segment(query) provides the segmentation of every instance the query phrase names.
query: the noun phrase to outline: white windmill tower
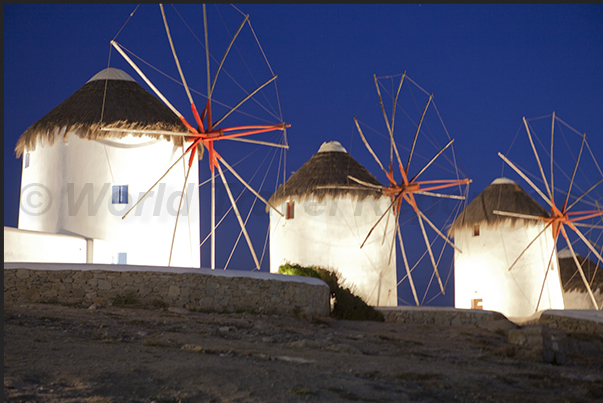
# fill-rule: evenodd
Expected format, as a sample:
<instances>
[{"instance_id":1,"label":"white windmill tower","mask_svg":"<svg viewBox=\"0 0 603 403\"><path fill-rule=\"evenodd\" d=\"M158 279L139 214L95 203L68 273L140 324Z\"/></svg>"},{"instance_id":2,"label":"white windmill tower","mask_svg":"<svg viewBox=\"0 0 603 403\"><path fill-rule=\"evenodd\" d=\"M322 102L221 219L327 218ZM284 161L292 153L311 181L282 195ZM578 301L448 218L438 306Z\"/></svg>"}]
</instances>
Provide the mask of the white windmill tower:
<instances>
[{"instance_id":1,"label":"white windmill tower","mask_svg":"<svg viewBox=\"0 0 603 403\"><path fill-rule=\"evenodd\" d=\"M165 176L151 200L138 208L127 222L122 220L122 215L133 203L133 197L143 192L170 166L177 160L184 144L183 138L156 134L139 134L138 130L180 131L184 126L174 114L123 71L109 68L95 75L82 87L23 133L16 146L17 157L23 155L23 165L21 191L21 205L18 229L44 233L70 235L85 238L88 242L88 263L122 263L146 265L166 265L169 256L174 220L180 221L180 230L174 234L178 242L174 266L199 267L198 175L196 169L186 181L182 168ZM32 244L31 249L44 248L48 261L69 261L67 256L52 256L61 250ZM175 205L183 187L185 191L185 212L176 217Z\"/></svg>"},{"instance_id":2,"label":"white windmill tower","mask_svg":"<svg viewBox=\"0 0 603 403\"><path fill-rule=\"evenodd\" d=\"M335 269L358 296L370 305L379 306L397 306L397 280L395 255L390 260L390 249L396 232L392 214L375 229L384 237L372 239L360 248L366 234L383 213L390 208L391 200L379 190L359 184L349 177L379 187L379 182L363 167L336 141L324 142L319 150L290 177L270 198L270 202L285 213L284 217L270 210L270 272L277 273L280 266L287 263Z\"/></svg>"},{"instance_id":3,"label":"white windmill tower","mask_svg":"<svg viewBox=\"0 0 603 403\"><path fill-rule=\"evenodd\" d=\"M529 216L549 217L547 211L542 207L517 184L508 178L497 178L475 198L454 222L449 232L454 238L454 242L464 253L455 253L455 308L494 310L515 318L531 316L538 305L543 309L563 309L564 305L557 262L549 259L555 247L552 235L552 228L546 228L544 221L521 218ZM526 251L526 246L540 233L544 234ZM513 216L496 214L495 211L504 211ZM511 270L508 269L521 254L522 256ZM542 284L549 266L551 273Z\"/></svg>"}]
</instances>

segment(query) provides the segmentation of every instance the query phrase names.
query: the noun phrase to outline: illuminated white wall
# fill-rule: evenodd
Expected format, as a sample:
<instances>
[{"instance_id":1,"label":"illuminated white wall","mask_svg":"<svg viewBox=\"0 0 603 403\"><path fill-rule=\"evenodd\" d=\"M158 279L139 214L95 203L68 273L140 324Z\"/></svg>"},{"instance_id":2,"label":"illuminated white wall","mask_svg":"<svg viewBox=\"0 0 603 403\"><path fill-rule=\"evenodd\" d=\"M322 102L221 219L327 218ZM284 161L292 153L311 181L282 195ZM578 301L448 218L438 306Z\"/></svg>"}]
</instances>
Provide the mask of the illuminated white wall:
<instances>
[{"instance_id":1,"label":"illuminated white wall","mask_svg":"<svg viewBox=\"0 0 603 403\"><path fill-rule=\"evenodd\" d=\"M525 248L538 234L544 228L542 223L525 225L520 222L513 226L509 224L496 226L480 225L479 236L474 236L473 228L456 229L454 233L455 245L462 249L462 254L455 250L455 308L472 308L472 299L482 299L483 309L498 311L509 317L526 317L535 313L540 293L544 282L546 269L554 246L551 229L547 230L524 254L514 267L509 272L509 268ZM564 305L558 268L557 257L553 256L551 267L547 277L538 310L551 309L563 309Z\"/></svg>"},{"instance_id":2,"label":"illuminated white wall","mask_svg":"<svg viewBox=\"0 0 603 403\"><path fill-rule=\"evenodd\" d=\"M381 222L362 249L359 248L371 228L392 202L386 197L375 200L372 196L360 201L348 195L337 199L325 198L321 203L309 198L301 202L296 197L290 200L295 202L294 219L285 219L271 209L270 214L270 272L277 273L280 265L287 263L336 269L362 298L370 305L379 306L397 306L397 281L395 251L389 264L389 254L395 225L393 214L388 215ZM287 208L285 202L276 207L285 214ZM385 242L382 243L386 224Z\"/></svg>"},{"instance_id":3,"label":"illuminated white wall","mask_svg":"<svg viewBox=\"0 0 603 403\"><path fill-rule=\"evenodd\" d=\"M182 147L174 147L172 142L142 137L127 136L121 139L100 139L94 141L83 139L70 132L64 141L57 140L52 146L39 139L35 151L24 152L18 229L79 236L88 239L97 240L97 256L111 254L115 264L119 256L130 264L167 266L168 262L180 196L183 188L188 156L176 165L146 199L122 221L122 216L165 172L183 152ZM178 221L171 266L200 267L199 235L198 161L194 161L187 182L187 200L184 200ZM128 204L111 204L112 185L128 185ZM25 167L27 158L30 166Z\"/></svg>"}]
</instances>

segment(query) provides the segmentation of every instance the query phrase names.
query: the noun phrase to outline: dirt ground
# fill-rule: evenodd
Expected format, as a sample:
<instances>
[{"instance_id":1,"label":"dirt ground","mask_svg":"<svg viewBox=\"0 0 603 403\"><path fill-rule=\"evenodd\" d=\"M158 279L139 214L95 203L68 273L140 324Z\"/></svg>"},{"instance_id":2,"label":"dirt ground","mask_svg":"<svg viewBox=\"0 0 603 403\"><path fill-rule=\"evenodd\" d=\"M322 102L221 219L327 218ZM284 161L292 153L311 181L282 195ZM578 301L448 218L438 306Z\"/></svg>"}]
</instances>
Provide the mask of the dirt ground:
<instances>
[{"instance_id":1,"label":"dirt ground","mask_svg":"<svg viewBox=\"0 0 603 403\"><path fill-rule=\"evenodd\" d=\"M562 365L545 364L538 349L509 345L507 333L512 326L509 322L479 327L475 325L447 326L335 320L328 318L313 320L284 316L203 313L164 308L63 306L54 304L28 304L4 306L4 402L13 402L318 402L510 402L580 402L603 401L603 340L597 336L565 335L566 362Z\"/></svg>"}]
</instances>

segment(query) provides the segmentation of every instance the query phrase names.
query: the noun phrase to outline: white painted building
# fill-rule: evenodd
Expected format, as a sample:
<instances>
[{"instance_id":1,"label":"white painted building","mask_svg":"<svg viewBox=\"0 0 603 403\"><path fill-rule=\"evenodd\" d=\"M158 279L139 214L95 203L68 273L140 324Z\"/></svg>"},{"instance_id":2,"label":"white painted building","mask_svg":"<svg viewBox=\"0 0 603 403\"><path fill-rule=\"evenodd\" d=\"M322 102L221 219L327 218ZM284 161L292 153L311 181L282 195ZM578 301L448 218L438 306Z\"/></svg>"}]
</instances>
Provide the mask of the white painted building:
<instances>
[{"instance_id":1,"label":"white painted building","mask_svg":"<svg viewBox=\"0 0 603 403\"><path fill-rule=\"evenodd\" d=\"M340 143L334 141L323 144L315 155L301 167L272 195L270 202L285 214L284 218L270 208L270 272L277 273L280 266L286 263L335 269L351 288L371 306L397 306L397 284L395 249L390 260L390 250L395 232L394 214L388 214L380 223L361 250L360 246L372 227L391 204L390 198L382 195L380 191L363 186L349 179L348 175L369 183L380 185L376 178L350 156Z\"/></svg>"},{"instance_id":2,"label":"white painted building","mask_svg":"<svg viewBox=\"0 0 603 403\"><path fill-rule=\"evenodd\" d=\"M71 262L74 257L64 256L70 247L63 248L48 241L48 237L66 240L65 236L86 241L86 262L168 266L182 188L186 194L178 219L171 266L200 267L198 163L194 160L185 188L184 183L189 155L180 161L126 218L121 218L182 154L188 143L183 142L183 137L133 134L122 131L104 131L100 128L187 131L181 121L164 105L121 70L109 68L92 77L87 83L27 130L20 138L16 147L17 157L23 156L23 162L18 232L5 228L5 262L7 258L7 241L12 250L8 251L9 261Z\"/></svg>"},{"instance_id":3,"label":"white painted building","mask_svg":"<svg viewBox=\"0 0 603 403\"><path fill-rule=\"evenodd\" d=\"M548 216L547 211L542 207L511 179L498 178L472 201L452 225L450 233L454 238L455 245L461 249L462 253L455 251L455 308L473 308L498 311L509 317L526 317L545 309L563 309L564 305L559 273L557 257L554 252L555 245L550 227L526 250L526 248L546 226L542 220L523 219L495 214L494 210L536 216ZM551 269L545 279L545 274L551 259ZM522 253L521 257L513 267L509 269ZM542 290L542 298L538 301Z\"/></svg>"}]
</instances>

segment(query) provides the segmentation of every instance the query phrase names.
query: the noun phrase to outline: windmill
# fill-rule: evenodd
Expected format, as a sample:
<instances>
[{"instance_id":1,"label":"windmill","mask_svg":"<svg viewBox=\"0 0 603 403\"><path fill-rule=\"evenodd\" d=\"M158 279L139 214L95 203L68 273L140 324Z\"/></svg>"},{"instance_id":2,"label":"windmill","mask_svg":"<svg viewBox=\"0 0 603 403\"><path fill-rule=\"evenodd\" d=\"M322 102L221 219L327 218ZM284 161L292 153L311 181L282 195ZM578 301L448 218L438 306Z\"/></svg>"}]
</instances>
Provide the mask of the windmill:
<instances>
[{"instance_id":1,"label":"windmill","mask_svg":"<svg viewBox=\"0 0 603 403\"><path fill-rule=\"evenodd\" d=\"M471 180L461 178L457 166L451 140L433 100L433 94L429 94L404 73L396 76L373 77L381 111L372 115L382 114L387 132L383 137L387 139L390 159L388 170L384 166L369 143L362 127L378 132L366 123L354 118L355 125L366 148L387 178L389 184L385 186L377 186L350 176L351 180L362 186L379 190L391 198L391 205L381 216L366 236L361 248L371 236L374 230L385 216L393 213L395 217L395 227L406 272L406 276L397 284L408 278L415 303L418 307L424 302L429 286L420 301L412 273L424 256L428 255L433 274L437 280L441 294L445 294L445 286L438 268L438 264L446 244L458 249L425 213L423 208L419 208L417 196L427 196L439 199L465 200L461 186L470 184ZM402 204L409 206L418 221L426 252L411 269L402 235L400 218L403 213ZM406 150L409 154L404 164L397 143L394 139L395 126L398 131L413 133L412 141ZM442 251L437 260L432 246L436 239L444 240ZM385 90L391 105L391 115L386 110L381 90ZM456 187L461 194L443 194L436 191ZM419 108L417 97L423 95L428 97L425 107ZM436 233L435 239L430 240L425 227L425 223ZM441 179L439 176L444 168L455 179ZM408 83L405 94L406 104L401 103L401 93L404 83ZM435 111L434 119L426 123L426 118L430 110ZM418 156L424 160L421 169L416 169ZM390 257L393 252L396 237L394 235L390 249ZM389 90L382 82L391 81L391 86ZM407 118L401 121L396 119L397 114ZM440 166L439 173L435 172L433 168ZM419 118L411 112L414 108ZM445 145L440 144L442 139L446 141ZM393 81L399 78L399 83ZM414 157L415 163L411 167Z\"/></svg>"},{"instance_id":2,"label":"windmill","mask_svg":"<svg viewBox=\"0 0 603 403\"><path fill-rule=\"evenodd\" d=\"M599 310L603 308L597 301L591 287L594 278L587 278L577 256L574 244L580 245L588 254L583 256L593 255L599 264L603 264L602 250L594 245L600 243L603 220L603 212L600 205L601 198L599 185L603 182L603 173L587 141L585 133L580 133L559 118L553 111L550 128L550 140L547 147L536 134L541 130L535 130L533 126L542 122L550 116L531 119L523 118L523 123L534 158L535 165L530 168L521 167L499 151L498 156L521 177L546 203L550 208L550 216L522 215L506 211L494 210L494 214L528 220L537 220L545 223L544 229L526 246L524 250L509 267L510 272L527 250L544 234L551 232L555 246L552 251L543 281L543 287L559 248L559 243L564 240L595 309ZM545 174L538 148L549 157L549 179ZM571 174L565 173L560 162L571 161L573 166ZM537 168L539 175L529 173ZM544 186L544 190L536 185L535 181ZM565 134L563 129L569 129L570 134ZM573 194L574 189L578 191L578 195ZM536 310L541 302L539 298ZM559 145L565 145L561 150ZM525 165L529 162L522 160Z\"/></svg>"},{"instance_id":3,"label":"windmill","mask_svg":"<svg viewBox=\"0 0 603 403\"><path fill-rule=\"evenodd\" d=\"M242 21L234 34L230 34L230 40L221 60L214 59L217 64L212 77L208 29L207 7L203 4L203 24L204 42L198 41L205 50L206 80L206 94L201 94L206 100L200 114L190 93L195 92L187 83L176 49L164 7L159 4L164 26L171 52L194 117L194 124L190 123L184 116L152 82L128 54L133 54L115 40L110 41L112 46L136 72L163 102L182 122L189 132L153 131L127 131L140 134L171 136L182 136L187 143L187 148L161 178L124 214L123 219L143 200L180 161L188 158L185 176L185 186L197 152L202 153L206 148L211 176L211 269L216 268L216 238L215 234L217 226L216 221L216 171L221 179L236 217L250 250L256 270L261 266L233 193L226 179L222 166L226 167L239 182L257 198L273 209L269 202L264 198L232 167L216 149L215 141L232 140L287 149L285 134L280 143L248 139L252 135L279 131L286 133L286 128L291 127L280 119L279 123L261 124L243 124L225 127L224 122L236 112L240 112L241 106L252 100L259 104L254 97L270 85L276 90L276 77L266 60L271 75L267 80L256 86L231 107L215 98L216 84L220 75L228 74L224 68L227 57L233 48L238 50L236 41L244 28L249 30L253 38L257 39L247 15L242 15ZM184 198L180 196L171 250L173 250L178 219ZM216 105L220 105L227 110L220 118L216 119ZM179 27L185 26L194 33L180 13L176 11L182 22ZM172 259L171 251L168 266ZM107 127L105 130L116 131Z\"/></svg>"}]
</instances>

